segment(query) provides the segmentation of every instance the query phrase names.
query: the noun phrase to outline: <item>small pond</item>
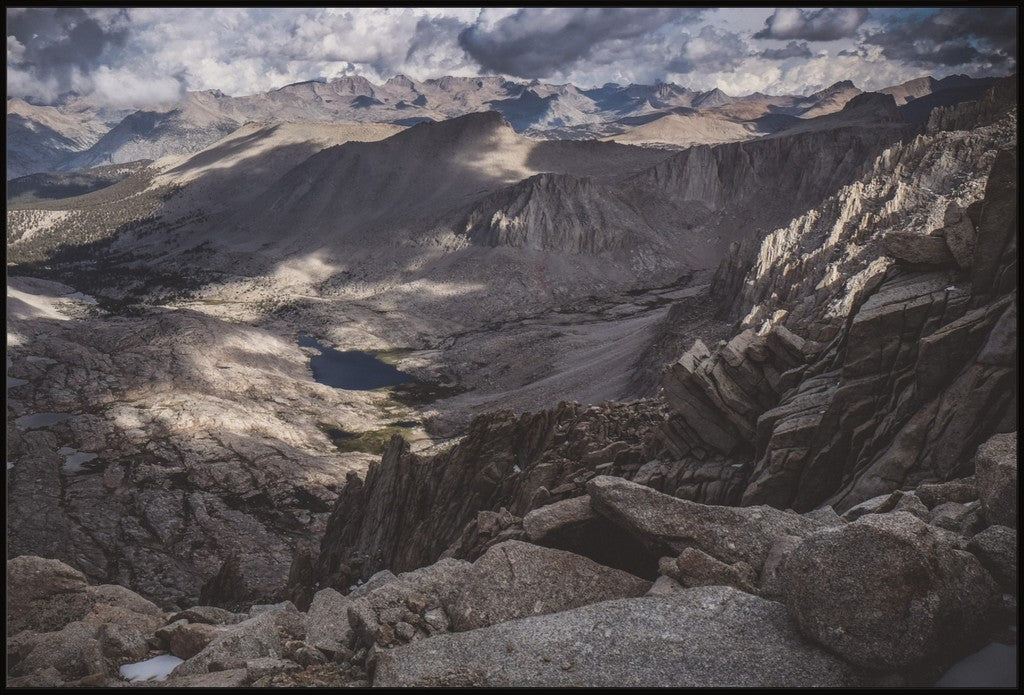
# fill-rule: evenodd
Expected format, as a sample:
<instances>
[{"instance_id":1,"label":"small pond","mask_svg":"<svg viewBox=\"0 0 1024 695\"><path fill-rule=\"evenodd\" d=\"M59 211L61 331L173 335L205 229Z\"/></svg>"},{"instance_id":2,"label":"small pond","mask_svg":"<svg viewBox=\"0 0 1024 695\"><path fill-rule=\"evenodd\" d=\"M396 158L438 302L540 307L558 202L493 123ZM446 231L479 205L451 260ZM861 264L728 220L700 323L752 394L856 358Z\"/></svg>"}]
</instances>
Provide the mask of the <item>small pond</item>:
<instances>
[{"instance_id":1,"label":"small pond","mask_svg":"<svg viewBox=\"0 0 1024 695\"><path fill-rule=\"evenodd\" d=\"M371 353L360 351L339 351L323 344L309 336L299 336L298 345L315 349L320 353L311 357L310 364L314 379L319 383L333 387L351 390L368 390L405 383L413 380L412 376L381 360Z\"/></svg>"},{"instance_id":2,"label":"small pond","mask_svg":"<svg viewBox=\"0 0 1024 695\"><path fill-rule=\"evenodd\" d=\"M22 416L15 419L15 424L19 427L25 429L33 429L45 427L62 422L72 417L72 414L64 413L36 413Z\"/></svg>"}]
</instances>

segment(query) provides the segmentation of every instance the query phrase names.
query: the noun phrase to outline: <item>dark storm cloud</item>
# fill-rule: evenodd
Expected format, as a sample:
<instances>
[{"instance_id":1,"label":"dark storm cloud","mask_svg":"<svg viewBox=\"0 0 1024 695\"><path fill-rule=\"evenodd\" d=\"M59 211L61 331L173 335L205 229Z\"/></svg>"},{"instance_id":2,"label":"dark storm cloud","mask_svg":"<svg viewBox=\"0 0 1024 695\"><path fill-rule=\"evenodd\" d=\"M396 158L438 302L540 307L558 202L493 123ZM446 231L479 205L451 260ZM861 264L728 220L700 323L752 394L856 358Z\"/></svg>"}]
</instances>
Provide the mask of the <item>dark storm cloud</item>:
<instances>
[{"instance_id":1,"label":"dark storm cloud","mask_svg":"<svg viewBox=\"0 0 1024 695\"><path fill-rule=\"evenodd\" d=\"M763 39L796 39L808 41L830 41L853 36L858 28L868 18L868 11L863 8L827 8L814 11L791 8L779 8L765 22L765 28L754 34L754 38Z\"/></svg>"},{"instance_id":2,"label":"dark storm cloud","mask_svg":"<svg viewBox=\"0 0 1024 695\"><path fill-rule=\"evenodd\" d=\"M411 59L420 54L436 52L443 49L451 43L452 37L457 35L468 26L454 17L423 17L417 21L414 34L406 54L406 60Z\"/></svg>"},{"instance_id":3,"label":"dark storm cloud","mask_svg":"<svg viewBox=\"0 0 1024 695\"><path fill-rule=\"evenodd\" d=\"M884 29L867 33L864 39L865 43L880 46L885 57L924 67L953 66L974 62L989 62L999 65L1013 64L1017 46L1017 14L1015 8L944 8L933 14L921 17L914 17L901 22L888 22Z\"/></svg>"},{"instance_id":4,"label":"dark storm cloud","mask_svg":"<svg viewBox=\"0 0 1024 695\"><path fill-rule=\"evenodd\" d=\"M707 10L700 9L656 8L525 8L499 20L492 26L484 26L478 23L459 33L459 44L482 67L490 71L526 78L541 78L569 68L588 57L599 45L606 42L639 39L670 23L684 23L698 20Z\"/></svg>"},{"instance_id":5,"label":"dark storm cloud","mask_svg":"<svg viewBox=\"0 0 1024 695\"><path fill-rule=\"evenodd\" d=\"M790 41L784 48L772 49L765 49L758 54L760 57L772 60L783 60L791 58L809 58L813 55L806 42Z\"/></svg>"},{"instance_id":6,"label":"dark storm cloud","mask_svg":"<svg viewBox=\"0 0 1024 695\"><path fill-rule=\"evenodd\" d=\"M680 48L676 57L669 61L667 68L668 72L689 73L697 71L713 72L732 69L739 65L749 53L748 45L737 33L718 30L707 24L699 33L692 37L684 33L679 36Z\"/></svg>"},{"instance_id":7,"label":"dark storm cloud","mask_svg":"<svg viewBox=\"0 0 1024 695\"><path fill-rule=\"evenodd\" d=\"M81 8L28 8L8 12L7 37L13 36L24 48L14 65L41 80L55 79L62 90L70 89L74 69L85 75L102 63L106 54L123 46L128 35L127 27L117 21L124 16L115 16L111 26L105 26Z\"/></svg>"}]
</instances>

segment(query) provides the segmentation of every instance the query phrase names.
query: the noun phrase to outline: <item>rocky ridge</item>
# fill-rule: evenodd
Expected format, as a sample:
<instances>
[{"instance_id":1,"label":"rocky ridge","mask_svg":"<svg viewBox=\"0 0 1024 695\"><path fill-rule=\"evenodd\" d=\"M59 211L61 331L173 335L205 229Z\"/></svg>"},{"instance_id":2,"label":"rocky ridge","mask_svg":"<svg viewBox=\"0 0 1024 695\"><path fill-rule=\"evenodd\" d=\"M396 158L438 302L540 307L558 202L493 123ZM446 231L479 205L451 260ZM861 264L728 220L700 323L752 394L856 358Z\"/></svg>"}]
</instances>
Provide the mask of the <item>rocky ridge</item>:
<instances>
[{"instance_id":1,"label":"rocky ridge","mask_svg":"<svg viewBox=\"0 0 1024 695\"><path fill-rule=\"evenodd\" d=\"M992 523L1003 519L1000 494L969 479L898 492L838 516L828 508L806 515L763 507L732 508L689 502L618 477L599 475L586 482L584 495L537 508L524 524L532 541L499 540L472 562L448 558L397 575L385 569L342 591L320 588L301 611L289 601L232 611L204 605L169 613L119 585L90 586L82 574L58 561L23 555L8 561L8 686L120 685L131 664L158 658L165 686L270 685L478 686L485 685L644 685L911 686L931 683L955 661L992 639L1016 610L1016 579L998 569L1016 545L1016 529ZM661 556L654 583L571 551L547 547L550 531L590 518L618 531L624 542ZM998 468L1000 484L1016 486L1015 434L987 442L975 455L978 479ZM973 513L973 520L955 521L949 512L954 505ZM598 544L607 539L593 524L583 535L598 533Z\"/></svg>"}]
</instances>

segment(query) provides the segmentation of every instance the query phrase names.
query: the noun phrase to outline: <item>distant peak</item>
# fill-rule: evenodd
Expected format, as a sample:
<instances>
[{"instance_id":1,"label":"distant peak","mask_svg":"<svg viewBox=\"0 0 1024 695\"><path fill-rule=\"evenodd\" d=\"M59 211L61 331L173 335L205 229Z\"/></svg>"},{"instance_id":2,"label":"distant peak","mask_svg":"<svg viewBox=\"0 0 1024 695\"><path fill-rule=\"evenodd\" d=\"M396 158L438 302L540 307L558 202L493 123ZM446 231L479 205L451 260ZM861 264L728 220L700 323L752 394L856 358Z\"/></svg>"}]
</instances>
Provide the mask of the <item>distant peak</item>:
<instances>
[{"instance_id":1,"label":"distant peak","mask_svg":"<svg viewBox=\"0 0 1024 695\"><path fill-rule=\"evenodd\" d=\"M866 114L870 112L872 116L885 120L902 121L894 95L875 92L862 92L848 101L840 111L844 113L859 112Z\"/></svg>"},{"instance_id":2,"label":"distant peak","mask_svg":"<svg viewBox=\"0 0 1024 695\"><path fill-rule=\"evenodd\" d=\"M368 79L360 75L346 75L334 79L330 83L358 84L363 85L371 85Z\"/></svg>"}]
</instances>

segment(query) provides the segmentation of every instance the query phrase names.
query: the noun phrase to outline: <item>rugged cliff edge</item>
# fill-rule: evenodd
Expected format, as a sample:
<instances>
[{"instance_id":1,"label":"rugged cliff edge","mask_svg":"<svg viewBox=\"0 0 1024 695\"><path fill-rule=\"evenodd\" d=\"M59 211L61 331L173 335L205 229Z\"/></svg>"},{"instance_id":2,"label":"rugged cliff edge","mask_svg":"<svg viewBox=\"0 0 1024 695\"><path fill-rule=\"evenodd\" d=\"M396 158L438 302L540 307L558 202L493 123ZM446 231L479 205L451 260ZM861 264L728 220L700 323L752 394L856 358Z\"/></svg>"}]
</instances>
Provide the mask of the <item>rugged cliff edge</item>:
<instances>
[{"instance_id":1,"label":"rugged cliff edge","mask_svg":"<svg viewBox=\"0 0 1024 695\"><path fill-rule=\"evenodd\" d=\"M690 502L611 475L590 477L580 495L532 510L518 525L519 541L507 533L471 561L446 558L407 573L379 572L343 592L321 588L298 610L291 601L226 610L210 605L167 613L128 589L114 585L90 586L82 574L58 561L23 555L8 561L8 686L114 685L156 677L178 687L303 685L446 686L598 685L699 686L911 686L933 683L950 665L992 639L1013 639L1001 629L1016 613L1015 528L1017 469L1016 433L993 437L976 451L971 477L882 496L838 516L829 506L805 515L764 507L723 507ZM648 578L615 568L558 546L591 535L591 550L612 542L658 559Z\"/></svg>"}]
</instances>

